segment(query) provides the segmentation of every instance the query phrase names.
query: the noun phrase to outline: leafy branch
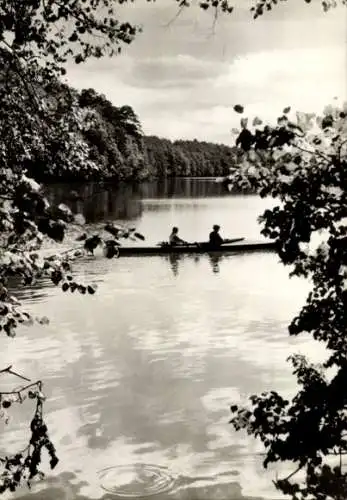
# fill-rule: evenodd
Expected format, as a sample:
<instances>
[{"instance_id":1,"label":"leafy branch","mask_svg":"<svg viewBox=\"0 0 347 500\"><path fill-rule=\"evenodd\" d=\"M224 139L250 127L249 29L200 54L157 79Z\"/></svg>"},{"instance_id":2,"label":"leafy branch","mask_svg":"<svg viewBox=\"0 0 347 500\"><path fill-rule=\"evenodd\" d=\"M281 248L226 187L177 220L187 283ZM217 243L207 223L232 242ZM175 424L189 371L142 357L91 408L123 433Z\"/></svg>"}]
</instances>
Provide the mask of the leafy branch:
<instances>
[{"instance_id":1,"label":"leafy branch","mask_svg":"<svg viewBox=\"0 0 347 500\"><path fill-rule=\"evenodd\" d=\"M323 500L342 500L347 490L347 473L343 470L342 457L347 454L347 398L345 389L347 381L347 348L345 331L347 322L347 201L346 184L347 152L342 149L347 131L347 102L341 107L326 107L322 117L309 114L297 113L297 125L281 115L275 127L264 126L259 129L259 120L253 120L255 131L247 129L248 119L242 117L237 143L240 149L239 164L230 172L229 181L235 186L248 182L262 197L270 196L281 201L281 204L265 211L259 219L263 235L276 241L281 262L291 267L290 276L301 276L311 279L312 289L304 306L288 327L289 335L299 335L304 331L327 346L327 358L322 366L310 364L304 356L294 355L289 358L300 389L290 402L274 391L251 396L248 407L231 406L232 418L230 422L236 430L243 430L262 441L266 452L263 464L265 468L271 463L282 461L294 463L295 468L286 478L274 480L275 487L294 500L313 498ZM312 244L313 236L323 232L319 246ZM339 457L339 464L333 467L329 461L333 457ZM243 115L244 107L236 104L235 111ZM336 375L327 377L327 371L333 367ZM303 130L299 136L292 131L296 128ZM290 112L290 107L283 109L284 116ZM304 474L304 479L297 478L300 471Z\"/></svg>"},{"instance_id":2,"label":"leafy branch","mask_svg":"<svg viewBox=\"0 0 347 500\"><path fill-rule=\"evenodd\" d=\"M46 448L50 456L50 465L52 470L58 463L55 447L50 440L47 427L44 421L43 414L43 404L45 397L42 391L42 381L36 381L13 391L0 391L1 416L5 418L5 423L8 423L8 416L7 412L13 403L22 403L28 398L36 401L34 413L30 426L31 436L28 445L20 452L10 456L0 457L0 494L8 489L13 492L24 478L27 482L29 487L32 479L36 477L44 478L44 473L38 469L42 458L42 449ZM12 370L11 365L0 371L1 374L7 373L15 376L23 380L30 381L28 378Z\"/></svg>"}]
</instances>

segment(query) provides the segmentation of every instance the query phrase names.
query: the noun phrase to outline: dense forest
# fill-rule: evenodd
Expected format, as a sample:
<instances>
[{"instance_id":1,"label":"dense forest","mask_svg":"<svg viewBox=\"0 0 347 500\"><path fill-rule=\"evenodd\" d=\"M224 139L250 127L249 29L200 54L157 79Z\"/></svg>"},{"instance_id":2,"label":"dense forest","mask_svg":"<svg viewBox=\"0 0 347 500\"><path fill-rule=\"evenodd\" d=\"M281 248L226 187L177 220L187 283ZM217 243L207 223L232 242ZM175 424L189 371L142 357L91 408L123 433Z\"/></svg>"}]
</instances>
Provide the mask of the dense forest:
<instances>
[{"instance_id":1,"label":"dense forest","mask_svg":"<svg viewBox=\"0 0 347 500\"><path fill-rule=\"evenodd\" d=\"M36 85L32 89L32 99L44 101L46 108L54 112L57 121L61 120L64 125L57 136L46 138L52 143L51 151L58 150L65 143L71 144L70 138L73 134L77 147L76 152L70 151L71 161L67 164L63 164L57 155L48 159L43 157L39 145L25 165L29 173L34 175L37 180L45 182L95 180L138 181L149 179L182 176L221 176L227 174L232 163L234 150L227 146L204 142L183 140L173 141L143 134L140 121L133 109L126 105L118 107L92 89L78 91L57 80L44 86L41 77L36 75ZM16 84L16 75L12 78Z\"/></svg>"},{"instance_id":2,"label":"dense forest","mask_svg":"<svg viewBox=\"0 0 347 500\"><path fill-rule=\"evenodd\" d=\"M173 142L167 139L160 138L153 136L145 136L143 139L146 162L150 169L150 174L157 177L196 176L220 176L227 175L235 157L235 150L225 145L216 144L208 142L200 142L196 140L179 140Z\"/></svg>"},{"instance_id":3,"label":"dense forest","mask_svg":"<svg viewBox=\"0 0 347 500\"><path fill-rule=\"evenodd\" d=\"M229 173L229 168L233 161L234 149L227 146L204 142L183 140L173 141L153 136L146 136L142 134L140 120L130 106L116 107L103 96L91 89L81 91L78 97L79 107L85 111L85 119L83 135L89 146L92 160L102 167L102 171L109 177L119 180L142 180L150 178L160 178L182 176L221 176Z\"/></svg>"},{"instance_id":4,"label":"dense forest","mask_svg":"<svg viewBox=\"0 0 347 500\"><path fill-rule=\"evenodd\" d=\"M25 117L25 109L31 106L40 115L40 120L36 124L29 116L23 125L26 129L20 145L23 155L23 163L29 174L39 181L47 182L96 180L139 181L156 178L164 178L188 176L223 176L228 174L237 150L228 146L193 140L183 140L171 141L167 139L144 135L139 118L131 107L127 105L117 107L104 96L91 89L77 90L63 83L57 78L46 80L42 70L38 68L32 69L26 95L21 90L23 68L19 65L10 64L6 52L0 49L0 88L12 88L17 94L18 114ZM14 115L9 113L10 118L5 128L13 139L7 142L15 148L19 146L13 126ZM48 115L57 126L54 134L42 128ZM43 151L41 136L49 143L49 158ZM69 162L62 162L62 150L69 156ZM13 155L17 153L9 148L6 154ZM37 141L29 141L29 137L37 137Z\"/></svg>"}]
</instances>

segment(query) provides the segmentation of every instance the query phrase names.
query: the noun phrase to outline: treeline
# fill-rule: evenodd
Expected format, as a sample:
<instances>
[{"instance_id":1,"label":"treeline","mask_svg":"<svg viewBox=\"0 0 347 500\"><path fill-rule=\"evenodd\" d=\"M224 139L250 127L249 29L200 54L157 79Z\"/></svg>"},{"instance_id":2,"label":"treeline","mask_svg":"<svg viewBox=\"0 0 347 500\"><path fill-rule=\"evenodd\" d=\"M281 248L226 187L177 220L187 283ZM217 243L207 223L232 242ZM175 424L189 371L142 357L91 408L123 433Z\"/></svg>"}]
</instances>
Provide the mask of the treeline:
<instances>
[{"instance_id":1,"label":"treeline","mask_svg":"<svg viewBox=\"0 0 347 500\"><path fill-rule=\"evenodd\" d=\"M145 156L149 171L152 176L156 177L209 176L223 176L229 174L229 167L232 166L235 156L235 149L227 146L208 142L200 142L196 140L179 140L173 142L167 139L160 138L153 136L147 136L143 138L144 142Z\"/></svg>"},{"instance_id":2,"label":"treeline","mask_svg":"<svg viewBox=\"0 0 347 500\"><path fill-rule=\"evenodd\" d=\"M103 95L99 94L93 89L77 90L54 78L48 78L42 70L33 68L29 70L19 64L15 66L9 62L7 52L0 48L0 90L6 93L9 85L15 98L10 103L11 109L6 124L7 133L0 138L0 148L6 159L19 154L22 159L22 166L37 181L50 182L83 181L87 180L140 181L156 178L168 178L186 176L222 176L228 173L233 161L233 149L226 146L205 142L180 140L176 141L150 136L144 136L139 118L130 106L116 106ZM22 81L23 73L28 79L28 84L23 95ZM22 130L20 142L16 141L18 124L20 122Z\"/></svg>"},{"instance_id":3,"label":"treeline","mask_svg":"<svg viewBox=\"0 0 347 500\"><path fill-rule=\"evenodd\" d=\"M143 136L140 122L136 114L130 106L116 107L102 95L98 94L91 88L78 93L78 104L83 113L82 135L89 147L90 153L90 158L99 168L98 172L92 175L103 178L121 181L134 180L140 181L146 179L148 175L144 151Z\"/></svg>"},{"instance_id":4,"label":"treeline","mask_svg":"<svg viewBox=\"0 0 347 500\"><path fill-rule=\"evenodd\" d=\"M183 140L171 141L167 139L153 136L144 136L139 118L131 107L126 105L118 107L92 89L85 89L80 92L62 85L61 91L73 94L78 108L76 113L81 116L79 134L88 145L91 164L97 168L90 168L88 172L59 172L59 180L82 180L80 176L84 178L123 181L140 181L157 178L167 178L187 176L220 176L227 175L235 157L235 149L227 146L208 142L200 142L196 140Z\"/></svg>"},{"instance_id":5,"label":"treeline","mask_svg":"<svg viewBox=\"0 0 347 500\"><path fill-rule=\"evenodd\" d=\"M205 142L182 140L174 141L154 136L143 136L141 128L140 120L130 106L116 107L103 96L98 94L92 89L82 91L79 95L79 106L86 111L83 135L91 150L91 159L100 165L105 176L114 179L124 181L140 181L145 179L190 176L220 176L227 175L236 151L228 146Z\"/></svg>"}]
</instances>

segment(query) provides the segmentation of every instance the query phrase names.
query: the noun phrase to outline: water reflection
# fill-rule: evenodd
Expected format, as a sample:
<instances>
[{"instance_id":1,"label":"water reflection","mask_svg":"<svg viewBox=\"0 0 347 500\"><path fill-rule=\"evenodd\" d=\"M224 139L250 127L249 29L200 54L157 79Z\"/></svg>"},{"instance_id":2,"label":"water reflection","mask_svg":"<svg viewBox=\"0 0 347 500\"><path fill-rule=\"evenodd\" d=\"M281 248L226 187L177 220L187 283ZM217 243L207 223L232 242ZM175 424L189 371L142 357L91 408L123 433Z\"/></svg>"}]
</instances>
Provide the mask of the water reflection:
<instances>
[{"instance_id":1,"label":"water reflection","mask_svg":"<svg viewBox=\"0 0 347 500\"><path fill-rule=\"evenodd\" d=\"M201 256L198 254L187 255L183 254L173 253L165 256L164 258L169 264L173 274L176 278L179 274L180 264L186 259L188 259L198 264L202 258L206 258L207 257L211 267L212 272L216 274L220 273L220 262L222 262L224 255L216 253L212 253ZM230 254L227 258L233 258Z\"/></svg>"},{"instance_id":2,"label":"water reflection","mask_svg":"<svg viewBox=\"0 0 347 500\"><path fill-rule=\"evenodd\" d=\"M162 198L166 199L179 198L201 198L215 196L230 196L228 194L220 183L215 183L213 178L166 178L153 182L149 182L141 184L141 194L144 199L158 199Z\"/></svg>"},{"instance_id":3,"label":"water reflection","mask_svg":"<svg viewBox=\"0 0 347 500\"><path fill-rule=\"evenodd\" d=\"M117 496L132 498L146 497L156 495L163 492L166 492L173 488L175 479L170 474L166 468L151 464L129 464L121 466L108 468L101 471L99 476L101 483L103 489Z\"/></svg>"},{"instance_id":4,"label":"water reflection","mask_svg":"<svg viewBox=\"0 0 347 500\"><path fill-rule=\"evenodd\" d=\"M142 197L139 185L123 184L120 185L93 183L87 184L76 184L72 185L58 184L49 186L47 196L50 202L58 205L62 203L66 204L71 208L74 213L82 213L88 223L93 223L110 219L115 220L122 220L133 221L139 218L143 212L141 201Z\"/></svg>"},{"instance_id":5,"label":"water reflection","mask_svg":"<svg viewBox=\"0 0 347 500\"><path fill-rule=\"evenodd\" d=\"M184 255L176 254L169 254L169 255L167 258L169 262L174 276L177 276L179 271L179 262L182 260L183 256Z\"/></svg>"},{"instance_id":6,"label":"water reflection","mask_svg":"<svg viewBox=\"0 0 347 500\"><path fill-rule=\"evenodd\" d=\"M220 254L211 254L213 253L209 254L209 259L213 273L218 274L220 271L219 263L220 263L222 259L222 255Z\"/></svg>"},{"instance_id":7,"label":"water reflection","mask_svg":"<svg viewBox=\"0 0 347 500\"><path fill-rule=\"evenodd\" d=\"M109 259L96 256L75 263L74 270L77 277L86 282L103 281L96 295L63 294L59 289L42 284L42 288L21 289L32 315L48 315L51 324L21 330L15 340L4 338L0 355L0 367L13 363L17 370L34 379L40 377L45 381L47 422L52 439L57 445L60 461L59 466L41 487L44 491L18 494L22 500L98 499L111 500L116 496L101 489L99 471L108 468L142 464L161 467L176 479L172 489L155 497L159 500L216 500L275 497L271 481L273 474L262 469L259 445L240 433L235 434L228 424L230 404L243 400L246 395L273 388L287 394L294 389L290 366L284 361L297 346L304 354L312 348L305 338L288 338L286 326L305 298L307 291L298 280L288 280L287 270L280 266L275 254L256 253L248 255L180 255ZM240 234L248 238L258 238L259 232L255 217L265 209L263 201L253 197L201 197L159 198L170 189L163 185L157 192L153 186L128 192L130 197L122 203L130 206L135 203L142 210L138 225L140 232L151 235L155 243L164 238L173 225L179 225L182 236L194 234L194 240L202 241L208 228L218 219L227 233ZM122 209L112 205L116 190L102 196L95 187L80 191L80 198L71 201L83 204L83 193L95 194L98 203L87 202L91 222L118 217ZM23 423L19 418L13 420L10 433L3 433L1 447L11 450ZM215 188L203 183L197 187L190 186L190 193ZM62 188L53 195L59 200L65 196ZM130 208L122 212L131 218L133 213ZM147 472L142 476L144 484L149 479ZM146 195L153 210L147 210ZM46 295L37 302L37 293Z\"/></svg>"},{"instance_id":8,"label":"water reflection","mask_svg":"<svg viewBox=\"0 0 347 500\"><path fill-rule=\"evenodd\" d=\"M220 184L214 183L213 179L202 179L198 180L182 178L166 179L140 184L133 184L121 183L117 184L107 183L96 183L80 184L76 183L72 185L62 184L55 184L47 187L47 196L50 202L58 205L62 203L66 204L76 213L82 213L90 224L108 219L133 221L141 217L143 210L143 200L167 200L165 205L166 209L170 209L170 199L186 198L187 203L179 205L180 210L199 207L199 203L191 204L195 198L201 202L201 198L221 196L231 196L226 194ZM159 211L157 202L151 203L146 201L146 210ZM164 210L164 205L159 208Z\"/></svg>"}]
</instances>

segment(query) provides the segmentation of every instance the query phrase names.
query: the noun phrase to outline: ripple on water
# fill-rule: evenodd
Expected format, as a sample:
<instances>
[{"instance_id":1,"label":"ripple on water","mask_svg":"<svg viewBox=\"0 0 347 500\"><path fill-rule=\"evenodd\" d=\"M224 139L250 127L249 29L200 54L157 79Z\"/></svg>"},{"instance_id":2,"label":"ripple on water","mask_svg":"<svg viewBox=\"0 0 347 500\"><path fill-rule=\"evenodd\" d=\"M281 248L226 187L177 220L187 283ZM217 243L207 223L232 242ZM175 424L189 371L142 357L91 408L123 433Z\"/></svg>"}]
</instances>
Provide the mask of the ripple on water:
<instances>
[{"instance_id":1,"label":"ripple on water","mask_svg":"<svg viewBox=\"0 0 347 500\"><path fill-rule=\"evenodd\" d=\"M172 489L175 481L166 468L155 465L147 464L131 464L127 465L122 465L106 468L99 472L99 478L101 482L101 487L106 491L116 496L130 498L138 498L147 497L168 491Z\"/></svg>"}]
</instances>

